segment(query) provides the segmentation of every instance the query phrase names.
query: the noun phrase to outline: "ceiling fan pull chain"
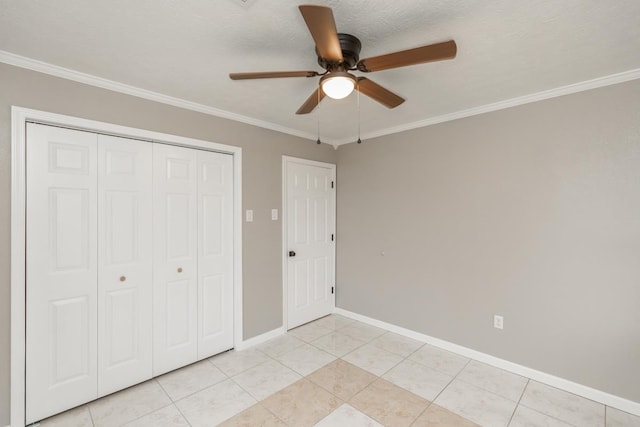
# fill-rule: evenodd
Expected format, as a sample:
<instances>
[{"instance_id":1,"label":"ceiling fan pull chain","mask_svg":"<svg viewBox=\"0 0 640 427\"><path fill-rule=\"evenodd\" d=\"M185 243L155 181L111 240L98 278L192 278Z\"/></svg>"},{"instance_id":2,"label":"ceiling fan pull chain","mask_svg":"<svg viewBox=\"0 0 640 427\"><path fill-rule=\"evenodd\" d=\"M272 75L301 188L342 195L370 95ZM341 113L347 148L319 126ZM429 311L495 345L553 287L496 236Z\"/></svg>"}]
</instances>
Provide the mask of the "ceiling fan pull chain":
<instances>
[{"instance_id":1,"label":"ceiling fan pull chain","mask_svg":"<svg viewBox=\"0 0 640 427\"><path fill-rule=\"evenodd\" d=\"M361 144L362 142L360 137L361 133L361 123L360 102L360 85L359 80L356 84L358 85L357 89L357 111L358 131L358 135L357 144Z\"/></svg>"},{"instance_id":2,"label":"ceiling fan pull chain","mask_svg":"<svg viewBox=\"0 0 640 427\"><path fill-rule=\"evenodd\" d=\"M317 114L317 139L316 143L321 145L320 134L320 124L319 109L318 107ZM317 96L317 104L319 107L320 99L320 91L322 90L320 84L318 85Z\"/></svg>"}]
</instances>

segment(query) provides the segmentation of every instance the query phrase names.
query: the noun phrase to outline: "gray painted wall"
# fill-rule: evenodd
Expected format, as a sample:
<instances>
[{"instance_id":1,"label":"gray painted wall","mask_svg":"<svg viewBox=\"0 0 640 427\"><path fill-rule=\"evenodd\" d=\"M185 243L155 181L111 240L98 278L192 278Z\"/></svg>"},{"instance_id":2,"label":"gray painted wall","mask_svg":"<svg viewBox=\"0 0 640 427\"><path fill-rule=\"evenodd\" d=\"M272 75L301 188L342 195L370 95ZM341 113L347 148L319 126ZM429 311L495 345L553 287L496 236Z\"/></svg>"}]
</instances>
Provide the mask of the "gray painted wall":
<instances>
[{"instance_id":1,"label":"gray painted wall","mask_svg":"<svg viewBox=\"0 0 640 427\"><path fill-rule=\"evenodd\" d=\"M281 208L281 154L338 163L338 306L462 345L640 402L640 309L640 110L640 80L429 127L342 147L337 151L305 140L0 64L0 426L8 423L9 404L10 202L10 105L15 105L243 147L243 205L255 210L255 223L244 224L244 331L246 339L282 325L281 262L281 224L270 220L270 208ZM505 330L499 331L492 328L493 313L505 315Z\"/></svg>"},{"instance_id":2,"label":"gray painted wall","mask_svg":"<svg viewBox=\"0 0 640 427\"><path fill-rule=\"evenodd\" d=\"M635 81L469 118L340 147L338 161L338 216L337 305L341 308L405 327L636 401L640 400L640 83ZM504 331L492 329L493 314L504 315Z\"/></svg>"},{"instance_id":3,"label":"gray painted wall","mask_svg":"<svg viewBox=\"0 0 640 427\"><path fill-rule=\"evenodd\" d=\"M270 221L271 208L281 208L281 156L286 155L336 163L337 152L325 144L319 146L311 141L247 125L104 90L5 65L0 63L0 427L9 423L10 283L10 107L14 105L139 128L243 147L243 207L254 210L254 223L244 223L243 231L244 283L244 338L249 338L276 328L282 325L281 221Z\"/></svg>"}]
</instances>

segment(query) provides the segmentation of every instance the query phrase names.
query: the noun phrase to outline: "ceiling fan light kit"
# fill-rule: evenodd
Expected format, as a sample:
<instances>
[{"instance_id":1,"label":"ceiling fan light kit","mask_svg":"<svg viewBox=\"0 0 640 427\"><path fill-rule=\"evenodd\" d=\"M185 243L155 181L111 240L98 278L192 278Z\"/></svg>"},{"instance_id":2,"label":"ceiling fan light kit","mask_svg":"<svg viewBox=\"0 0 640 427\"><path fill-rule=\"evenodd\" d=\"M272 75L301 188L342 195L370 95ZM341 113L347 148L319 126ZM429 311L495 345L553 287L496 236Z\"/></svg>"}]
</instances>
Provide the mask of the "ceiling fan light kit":
<instances>
[{"instance_id":1,"label":"ceiling fan light kit","mask_svg":"<svg viewBox=\"0 0 640 427\"><path fill-rule=\"evenodd\" d=\"M330 7L315 5L300 5L299 9L315 43L315 47L319 65L326 70L323 74L313 71L289 71L233 73L228 76L233 80L294 77L314 77L321 76L319 86L298 110L295 114L307 114L314 110L326 95L334 99L343 99L355 90L390 108L395 108L406 100L367 78L353 75L348 71L357 71L366 73L455 58L458 50L455 41L451 40L360 60L361 41L353 35L337 32L332 10Z\"/></svg>"},{"instance_id":2,"label":"ceiling fan light kit","mask_svg":"<svg viewBox=\"0 0 640 427\"><path fill-rule=\"evenodd\" d=\"M356 85L356 80L355 76L345 71L335 71L322 76L320 80L320 84L324 93L331 98L336 99L343 99L352 93Z\"/></svg>"}]
</instances>

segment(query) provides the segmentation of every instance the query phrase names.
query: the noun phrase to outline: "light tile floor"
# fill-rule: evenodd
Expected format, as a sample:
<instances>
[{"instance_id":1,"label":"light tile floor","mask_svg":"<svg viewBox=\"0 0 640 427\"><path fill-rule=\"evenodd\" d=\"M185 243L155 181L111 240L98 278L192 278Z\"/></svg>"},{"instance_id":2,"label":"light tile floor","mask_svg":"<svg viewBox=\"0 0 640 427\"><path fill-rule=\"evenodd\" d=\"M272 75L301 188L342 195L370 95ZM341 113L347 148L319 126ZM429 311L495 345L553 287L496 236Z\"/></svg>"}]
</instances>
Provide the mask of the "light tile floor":
<instances>
[{"instance_id":1,"label":"light tile floor","mask_svg":"<svg viewBox=\"0 0 640 427\"><path fill-rule=\"evenodd\" d=\"M561 426L640 427L640 418L586 399L414 340L337 315L331 315L295 329L284 335L244 351L231 351L191 365L40 422L41 426L79 427L146 426L152 427L247 426L341 426L348 427L371 426L486 426L490 427Z\"/></svg>"}]
</instances>

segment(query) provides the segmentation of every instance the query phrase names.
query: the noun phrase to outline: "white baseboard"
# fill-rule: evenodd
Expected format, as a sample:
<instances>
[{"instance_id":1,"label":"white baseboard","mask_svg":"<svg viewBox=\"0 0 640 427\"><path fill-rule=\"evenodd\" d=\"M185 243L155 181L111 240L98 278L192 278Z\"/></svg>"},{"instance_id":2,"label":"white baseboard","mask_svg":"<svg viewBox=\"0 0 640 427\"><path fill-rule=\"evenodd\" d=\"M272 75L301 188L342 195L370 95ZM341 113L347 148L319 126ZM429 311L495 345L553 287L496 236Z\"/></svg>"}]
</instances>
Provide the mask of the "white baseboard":
<instances>
[{"instance_id":1,"label":"white baseboard","mask_svg":"<svg viewBox=\"0 0 640 427\"><path fill-rule=\"evenodd\" d=\"M580 384L543 372L524 366L437 338L352 312L337 307L334 313L414 339L493 366L534 380L606 405L635 415L640 416L640 403L623 398Z\"/></svg>"},{"instance_id":2,"label":"white baseboard","mask_svg":"<svg viewBox=\"0 0 640 427\"><path fill-rule=\"evenodd\" d=\"M284 327L280 327L262 334L243 341L235 346L235 350L240 351L244 350L267 341L271 339L275 338L285 333Z\"/></svg>"}]
</instances>

